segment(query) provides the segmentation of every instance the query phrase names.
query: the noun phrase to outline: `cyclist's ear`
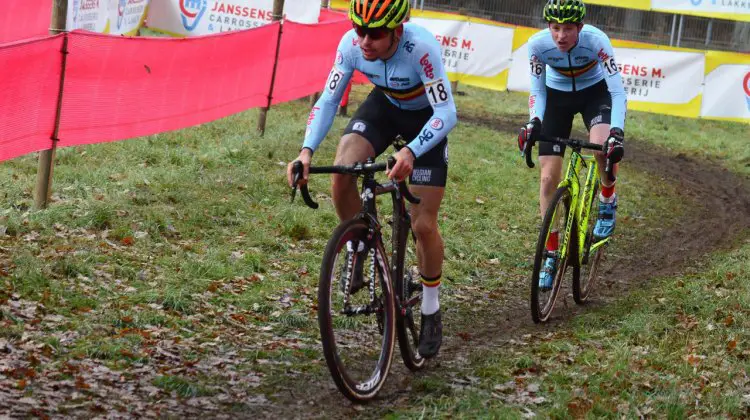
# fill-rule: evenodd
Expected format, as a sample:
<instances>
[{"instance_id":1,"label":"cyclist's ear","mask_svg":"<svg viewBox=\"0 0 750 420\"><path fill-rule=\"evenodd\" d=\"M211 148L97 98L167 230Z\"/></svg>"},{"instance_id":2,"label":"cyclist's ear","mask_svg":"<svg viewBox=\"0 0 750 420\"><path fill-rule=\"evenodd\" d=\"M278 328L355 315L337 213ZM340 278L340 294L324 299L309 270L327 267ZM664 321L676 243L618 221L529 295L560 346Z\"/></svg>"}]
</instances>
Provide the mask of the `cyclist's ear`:
<instances>
[{"instance_id":1,"label":"cyclist's ear","mask_svg":"<svg viewBox=\"0 0 750 420\"><path fill-rule=\"evenodd\" d=\"M396 27L394 31L396 35L400 38L403 36L404 29L403 24L400 24L400 25Z\"/></svg>"}]
</instances>

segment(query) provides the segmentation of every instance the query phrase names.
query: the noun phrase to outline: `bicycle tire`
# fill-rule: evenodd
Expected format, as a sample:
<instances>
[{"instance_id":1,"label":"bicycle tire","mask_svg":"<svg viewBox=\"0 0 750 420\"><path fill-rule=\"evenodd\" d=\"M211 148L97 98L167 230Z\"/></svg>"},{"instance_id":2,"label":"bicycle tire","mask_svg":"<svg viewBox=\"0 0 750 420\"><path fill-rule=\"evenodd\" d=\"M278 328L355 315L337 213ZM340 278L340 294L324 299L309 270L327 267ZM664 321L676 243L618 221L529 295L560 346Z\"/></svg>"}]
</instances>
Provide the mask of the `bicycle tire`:
<instances>
[{"instance_id":1,"label":"bicycle tire","mask_svg":"<svg viewBox=\"0 0 750 420\"><path fill-rule=\"evenodd\" d=\"M538 323L547 321L553 310L563 277L567 268L568 255L559 256L556 267L556 273L549 294L539 289L539 277L547 254L546 245L548 235L554 225L559 228L560 240L564 241L565 229L570 213L571 194L568 187L560 187L555 193L548 207L542 222L534 260L534 266L531 278L531 287L530 306L533 322ZM540 306L540 295L544 296L545 303ZM562 210L562 214L558 214L558 210ZM554 223L560 221L563 223ZM561 220L558 216L562 216Z\"/></svg>"},{"instance_id":2,"label":"bicycle tire","mask_svg":"<svg viewBox=\"0 0 750 420\"><path fill-rule=\"evenodd\" d=\"M349 399L354 402L365 402L374 398L382 387L389 373L392 361L395 337L395 304L388 261L378 232L375 238L369 241L370 225L365 219L353 219L342 223L335 229L326 247L322 263L318 295L318 319L324 356L331 375L339 390ZM344 315L332 308L334 301L338 303L344 292L340 290L340 280L337 276L337 263L343 249L346 256L346 243L351 240L360 240L370 244L370 250L366 250L366 256L376 257L374 266L369 261L365 264L347 264L349 268L354 267L374 267L376 271L373 289L364 290L370 299L370 290L375 290L379 307L374 315L377 324L373 327L372 318L364 318L364 327L369 327L371 335L379 333L380 338L371 337L358 330L349 334L348 330L357 328L357 320L351 317L372 317L373 315ZM369 339L373 346L380 339L378 353L365 354L363 358L349 353L358 348ZM334 328L343 325L341 334ZM374 363L370 366L371 356L376 356Z\"/></svg>"},{"instance_id":3,"label":"bicycle tire","mask_svg":"<svg viewBox=\"0 0 750 420\"><path fill-rule=\"evenodd\" d=\"M409 301L415 294L421 292L421 282L414 278L415 273L411 269L411 259L407 258L410 244L412 245L412 255L416 255L416 242L413 238L409 218L403 213L407 210L403 206L394 210L393 245L393 270L394 288L397 298L396 331L401 355L405 365L412 371L420 371L425 365L426 359L419 354L418 350L420 331L420 319L416 319L415 313L421 317L420 300L415 301L412 306L404 307L405 302Z\"/></svg>"},{"instance_id":4,"label":"bicycle tire","mask_svg":"<svg viewBox=\"0 0 750 420\"><path fill-rule=\"evenodd\" d=\"M579 237L576 223L573 230L571 245L572 254L571 259L575 262L572 272L572 288L574 301L579 305L585 304L589 298L597 279L599 265L602 259L604 251L604 247L599 247L593 255L588 255L583 265L580 264L581 259L578 255L579 245L578 243ZM593 238L593 230L597 220L596 209L599 186L598 180L595 185L589 210L589 218L584 248L584 252L588 254Z\"/></svg>"}]
</instances>

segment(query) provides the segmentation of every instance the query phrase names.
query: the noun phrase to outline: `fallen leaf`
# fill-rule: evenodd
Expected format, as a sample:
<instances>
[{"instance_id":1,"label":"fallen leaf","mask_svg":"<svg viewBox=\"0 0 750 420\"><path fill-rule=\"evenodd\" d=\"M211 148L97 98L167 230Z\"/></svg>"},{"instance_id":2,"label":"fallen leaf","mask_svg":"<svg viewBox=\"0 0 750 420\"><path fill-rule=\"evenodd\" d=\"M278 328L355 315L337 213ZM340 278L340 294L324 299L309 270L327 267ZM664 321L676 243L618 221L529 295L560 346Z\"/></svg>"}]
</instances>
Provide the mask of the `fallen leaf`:
<instances>
[{"instance_id":1,"label":"fallen leaf","mask_svg":"<svg viewBox=\"0 0 750 420\"><path fill-rule=\"evenodd\" d=\"M735 339L731 340L727 343L727 349L728 351L732 351L737 347L737 343Z\"/></svg>"},{"instance_id":2,"label":"fallen leaf","mask_svg":"<svg viewBox=\"0 0 750 420\"><path fill-rule=\"evenodd\" d=\"M81 376L77 376L76 379L75 384L76 388L81 389L89 389L90 387L90 385L86 383L83 377Z\"/></svg>"},{"instance_id":3,"label":"fallen leaf","mask_svg":"<svg viewBox=\"0 0 750 420\"><path fill-rule=\"evenodd\" d=\"M725 318L724 323L727 327L732 326L734 322L732 314L730 314Z\"/></svg>"},{"instance_id":4,"label":"fallen leaf","mask_svg":"<svg viewBox=\"0 0 750 420\"><path fill-rule=\"evenodd\" d=\"M128 237L124 237L121 241L121 243L127 246L132 246L134 243L134 238L131 236L126 236Z\"/></svg>"},{"instance_id":5,"label":"fallen leaf","mask_svg":"<svg viewBox=\"0 0 750 420\"><path fill-rule=\"evenodd\" d=\"M465 341L470 341L471 339L471 334L470 334L466 332L459 332L455 335L457 335Z\"/></svg>"}]
</instances>

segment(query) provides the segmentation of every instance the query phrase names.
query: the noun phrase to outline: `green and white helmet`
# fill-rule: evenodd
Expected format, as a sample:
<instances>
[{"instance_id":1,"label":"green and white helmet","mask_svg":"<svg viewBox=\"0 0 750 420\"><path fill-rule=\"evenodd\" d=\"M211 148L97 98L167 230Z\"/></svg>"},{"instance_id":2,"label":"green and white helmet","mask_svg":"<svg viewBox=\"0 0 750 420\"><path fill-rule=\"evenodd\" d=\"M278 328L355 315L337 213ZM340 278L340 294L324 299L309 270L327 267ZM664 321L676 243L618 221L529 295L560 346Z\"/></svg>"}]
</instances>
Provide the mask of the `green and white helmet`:
<instances>
[{"instance_id":1,"label":"green and white helmet","mask_svg":"<svg viewBox=\"0 0 750 420\"><path fill-rule=\"evenodd\" d=\"M544 20L549 23L582 23L584 17L586 13L586 7L582 0L547 0L543 13Z\"/></svg>"}]
</instances>

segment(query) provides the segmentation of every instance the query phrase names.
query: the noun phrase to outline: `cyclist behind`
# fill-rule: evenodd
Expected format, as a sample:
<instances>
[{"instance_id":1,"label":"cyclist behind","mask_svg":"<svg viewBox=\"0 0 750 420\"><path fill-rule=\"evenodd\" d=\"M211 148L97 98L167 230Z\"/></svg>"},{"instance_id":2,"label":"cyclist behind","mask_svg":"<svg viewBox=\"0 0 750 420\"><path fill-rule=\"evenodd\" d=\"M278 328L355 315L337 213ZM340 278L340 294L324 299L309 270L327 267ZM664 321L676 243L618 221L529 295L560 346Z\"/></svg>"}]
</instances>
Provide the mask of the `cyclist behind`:
<instances>
[{"instance_id":1,"label":"cyclist behind","mask_svg":"<svg viewBox=\"0 0 750 420\"><path fill-rule=\"evenodd\" d=\"M597 153L601 182L599 212L594 234L599 240L608 237L614 232L617 201L614 181L610 181L605 173L606 159L613 165L620 161L624 155L623 141L627 99L610 40L602 31L590 25L582 24L587 9L581 0L548 0L542 12L549 27L531 37L528 44L528 52L530 63L531 85L529 100L530 122L522 128L529 138L540 132L548 136L568 138L571 133L574 114L580 113L589 132L591 143L606 144L606 153ZM540 208L543 217L562 177L564 147L543 142L539 146L539 161L541 165ZM540 278L540 288L551 288L554 277L556 264L553 257L548 257ZM548 250L555 251L558 247L558 232L552 232L546 245ZM524 152L524 136L519 136L519 148Z\"/></svg>"},{"instance_id":2,"label":"cyclist behind","mask_svg":"<svg viewBox=\"0 0 750 420\"><path fill-rule=\"evenodd\" d=\"M398 162L388 172L389 178L399 181L409 177L410 189L422 202L411 207L412 228L416 236L417 257L423 285L421 331L418 351L425 358L435 357L442 343L442 325L439 302L439 292L444 254L443 240L438 230L437 218L446 183L448 155L447 135L457 122L456 110L447 76L443 67L439 43L429 31L415 24L405 22L410 14L409 0L350 0L349 12L354 28L345 34L339 45L334 64L323 93L311 111L302 150L297 159L304 164L303 183L307 180L309 167L313 154L331 127L339 101L354 71L361 71L375 87L350 120L338 145L335 165L347 165L381 155L399 134L409 142L394 155ZM340 220L352 219L360 210L360 201L355 178L347 175L333 174L332 197ZM292 182L292 161L287 170L290 186Z\"/></svg>"}]
</instances>

